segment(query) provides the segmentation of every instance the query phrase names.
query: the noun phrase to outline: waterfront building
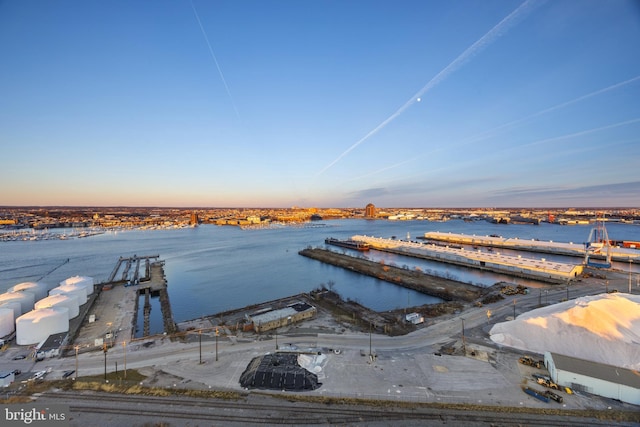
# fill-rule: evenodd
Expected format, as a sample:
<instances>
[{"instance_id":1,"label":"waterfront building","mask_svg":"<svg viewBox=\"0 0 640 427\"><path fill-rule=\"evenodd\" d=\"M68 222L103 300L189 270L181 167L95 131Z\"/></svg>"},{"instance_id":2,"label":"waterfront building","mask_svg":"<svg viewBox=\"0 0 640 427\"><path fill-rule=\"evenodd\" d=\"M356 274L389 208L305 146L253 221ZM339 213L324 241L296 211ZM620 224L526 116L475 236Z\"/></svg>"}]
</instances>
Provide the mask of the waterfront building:
<instances>
[{"instance_id":1,"label":"waterfront building","mask_svg":"<svg viewBox=\"0 0 640 427\"><path fill-rule=\"evenodd\" d=\"M365 210L365 218L375 218L376 216L376 209L374 204L370 203L366 205Z\"/></svg>"},{"instance_id":2,"label":"waterfront building","mask_svg":"<svg viewBox=\"0 0 640 427\"><path fill-rule=\"evenodd\" d=\"M301 302L292 304L284 308L257 313L251 316L250 317L254 330L259 333L285 326L313 317L316 313L316 308L308 304Z\"/></svg>"}]
</instances>

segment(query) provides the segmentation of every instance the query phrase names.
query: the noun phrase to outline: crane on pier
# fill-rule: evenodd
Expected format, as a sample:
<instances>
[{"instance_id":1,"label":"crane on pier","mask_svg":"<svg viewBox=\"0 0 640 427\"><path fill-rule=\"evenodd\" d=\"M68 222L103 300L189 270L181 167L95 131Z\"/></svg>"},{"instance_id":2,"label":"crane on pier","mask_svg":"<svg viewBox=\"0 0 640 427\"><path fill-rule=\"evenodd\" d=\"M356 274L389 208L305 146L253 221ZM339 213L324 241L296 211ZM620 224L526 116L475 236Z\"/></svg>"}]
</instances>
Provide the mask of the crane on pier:
<instances>
[{"instance_id":1,"label":"crane on pier","mask_svg":"<svg viewBox=\"0 0 640 427\"><path fill-rule=\"evenodd\" d=\"M599 221L596 217L595 225L590 232L588 240L585 244L585 252L584 265L599 268L611 268L611 243L609 238L603 221ZM605 257L605 262L596 262L591 260L591 256Z\"/></svg>"}]
</instances>

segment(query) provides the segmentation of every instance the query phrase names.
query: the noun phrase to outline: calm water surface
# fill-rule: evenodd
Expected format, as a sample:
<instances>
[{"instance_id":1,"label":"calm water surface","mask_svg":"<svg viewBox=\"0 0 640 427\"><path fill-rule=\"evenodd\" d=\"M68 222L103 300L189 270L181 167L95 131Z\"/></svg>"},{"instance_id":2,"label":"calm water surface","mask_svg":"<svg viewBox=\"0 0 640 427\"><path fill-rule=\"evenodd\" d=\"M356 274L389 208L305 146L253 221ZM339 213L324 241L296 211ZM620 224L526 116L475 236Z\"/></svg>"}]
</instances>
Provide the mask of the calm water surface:
<instances>
[{"instance_id":1,"label":"calm water surface","mask_svg":"<svg viewBox=\"0 0 640 427\"><path fill-rule=\"evenodd\" d=\"M380 311L435 302L439 300L382 281L328 265L298 255L298 251L310 246L323 246L325 237L347 238L356 234L415 239L429 230L480 235L498 234L503 236L577 243L587 241L592 225L562 226L544 223L538 226L512 224L508 225L492 224L484 221L468 222L454 220L441 223L422 221L398 221L334 220L294 227L243 230L237 227L205 225L196 228L110 232L84 239L0 242L0 293L20 282L41 280L53 287L72 275L92 276L98 281L106 281L120 256L145 255L158 255L164 260L174 318L177 322L312 290L322 284L334 283L334 289L343 296ZM497 281L510 279L500 275L372 251L365 256L402 267L415 268L482 286L489 286ZM607 224L609 237L616 240L640 240L640 225ZM154 327L161 329L163 325L157 320ZM629 269L626 264L617 268Z\"/></svg>"}]
</instances>

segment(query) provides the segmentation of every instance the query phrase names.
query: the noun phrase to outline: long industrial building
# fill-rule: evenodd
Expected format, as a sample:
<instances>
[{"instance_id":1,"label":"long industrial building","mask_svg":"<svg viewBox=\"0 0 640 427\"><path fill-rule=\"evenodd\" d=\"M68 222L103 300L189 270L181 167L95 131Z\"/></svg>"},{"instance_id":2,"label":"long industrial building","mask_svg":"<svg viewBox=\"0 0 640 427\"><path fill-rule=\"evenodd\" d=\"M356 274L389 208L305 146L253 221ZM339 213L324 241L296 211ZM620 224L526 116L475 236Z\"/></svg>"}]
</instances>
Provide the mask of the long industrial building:
<instances>
[{"instance_id":1,"label":"long industrial building","mask_svg":"<svg viewBox=\"0 0 640 427\"><path fill-rule=\"evenodd\" d=\"M574 390L586 392L640 406L640 377L636 371L615 366L603 364L545 351L544 360L552 380L559 385L569 387Z\"/></svg>"},{"instance_id":2,"label":"long industrial building","mask_svg":"<svg viewBox=\"0 0 640 427\"><path fill-rule=\"evenodd\" d=\"M254 330L259 333L285 326L288 326L299 321L313 317L317 311L315 307L303 302L299 302L280 309L279 309L256 313L250 316Z\"/></svg>"},{"instance_id":3,"label":"long industrial building","mask_svg":"<svg viewBox=\"0 0 640 427\"><path fill-rule=\"evenodd\" d=\"M499 236L481 236L439 232L428 232L424 234L424 239L429 240L445 242L453 244L463 244L477 246L487 246L508 249L572 256L585 257L585 243L563 242L543 241L532 239L506 238ZM618 261L627 261L631 260L637 262L640 260L640 250L629 248L610 247L611 259ZM599 256L603 258L606 256L604 248L602 248L598 251L593 251L593 256Z\"/></svg>"},{"instance_id":4,"label":"long industrial building","mask_svg":"<svg viewBox=\"0 0 640 427\"><path fill-rule=\"evenodd\" d=\"M499 252L489 252L478 250L468 250L444 246L392 239L356 235L351 238L353 240L368 243L372 249L384 250L404 255L422 258L474 268L541 280L555 282L565 282L575 278L583 272L583 265L570 264L546 260L545 258L536 259L517 256L504 255Z\"/></svg>"}]
</instances>

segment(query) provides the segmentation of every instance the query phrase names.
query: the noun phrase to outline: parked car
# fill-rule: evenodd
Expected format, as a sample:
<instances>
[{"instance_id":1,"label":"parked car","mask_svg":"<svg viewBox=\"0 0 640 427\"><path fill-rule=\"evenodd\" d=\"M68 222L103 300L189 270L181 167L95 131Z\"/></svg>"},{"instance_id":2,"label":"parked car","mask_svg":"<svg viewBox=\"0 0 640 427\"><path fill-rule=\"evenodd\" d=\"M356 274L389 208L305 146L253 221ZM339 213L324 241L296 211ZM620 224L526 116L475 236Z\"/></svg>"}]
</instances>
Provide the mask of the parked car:
<instances>
[{"instance_id":1,"label":"parked car","mask_svg":"<svg viewBox=\"0 0 640 427\"><path fill-rule=\"evenodd\" d=\"M65 371L62 376L63 378L67 378L76 372L74 371L76 370L67 370L69 371Z\"/></svg>"},{"instance_id":2,"label":"parked car","mask_svg":"<svg viewBox=\"0 0 640 427\"><path fill-rule=\"evenodd\" d=\"M13 356L13 360L22 360L26 358L26 356L24 355L18 355L14 357Z\"/></svg>"}]
</instances>

